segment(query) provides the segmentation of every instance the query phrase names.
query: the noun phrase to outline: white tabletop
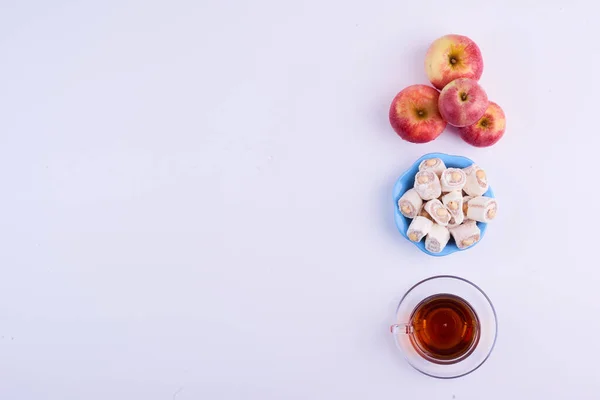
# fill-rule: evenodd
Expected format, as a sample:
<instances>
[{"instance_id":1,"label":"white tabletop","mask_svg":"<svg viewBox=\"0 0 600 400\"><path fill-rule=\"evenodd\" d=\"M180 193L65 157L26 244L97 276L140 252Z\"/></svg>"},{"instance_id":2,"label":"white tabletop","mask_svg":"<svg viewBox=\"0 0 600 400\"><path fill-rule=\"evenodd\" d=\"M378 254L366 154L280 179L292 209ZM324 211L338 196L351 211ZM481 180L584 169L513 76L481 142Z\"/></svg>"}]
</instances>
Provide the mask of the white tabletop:
<instances>
[{"instance_id":1,"label":"white tabletop","mask_svg":"<svg viewBox=\"0 0 600 400\"><path fill-rule=\"evenodd\" d=\"M0 398L13 400L198 399L489 399L597 399L599 389L600 271L594 252L598 247L598 213L590 211L598 199L599 25L592 3L548 1L538 7L525 0L500 7L489 2L373 0L292 1L270 0L139 1L115 0L99 2L5 0L0 6L0 173L2 183L0 311ZM415 282L435 274L455 274L476 282L491 296L499 315L499 336L495 352L481 369L466 377L449 381L434 380L413 371L396 350L388 330L399 298ZM428 82L422 65L429 42L446 33L467 34L479 44L486 62L481 84L507 114L507 135L494 147L476 150L448 131L430 144L416 145L401 141L389 127L387 112L392 97L406 85ZM426 256L401 237L393 223L391 188L399 174L421 155L433 150L470 157L487 170L501 209L482 242L471 250L440 259Z\"/></svg>"}]
</instances>

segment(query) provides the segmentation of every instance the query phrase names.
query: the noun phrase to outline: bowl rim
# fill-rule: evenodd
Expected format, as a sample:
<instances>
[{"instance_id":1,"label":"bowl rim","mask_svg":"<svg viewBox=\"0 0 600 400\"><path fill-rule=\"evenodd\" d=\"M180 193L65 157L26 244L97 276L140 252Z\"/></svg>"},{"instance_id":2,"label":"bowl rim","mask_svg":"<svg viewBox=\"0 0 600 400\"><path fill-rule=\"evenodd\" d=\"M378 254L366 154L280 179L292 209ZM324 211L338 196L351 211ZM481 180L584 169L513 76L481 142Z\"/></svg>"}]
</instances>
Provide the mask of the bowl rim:
<instances>
[{"instance_id":1,"label":"bowl rim","mask_svg":"<svg viewBox=\"0 0 600 400\"><path fill-rule=\"evenodd\" d=\"M480 240L471 246L465 249L459 249L452 241L452 247L446 247L441 253L434 253L430 252L425 248L424 241L416 242L409 240L405 230L408 228L408 219L401 214L398 208L398 200L406 191L410 189L404 182L409 176L417 173L419 164L425 159L432 158L439 158L443 160L446 165L452 164L452 160L460 159L471 164L476 164L474 161L467 157L459 155L454 155L438 152L433 152L422 155L414 162L399 176L394 185L392 191L392 197L394 209L394 221L398 230L405 239L414 245L420 250L426 254L435 257L442 257L471 249L480 243L484 236L487 229L487 223L477 222L477 226L479 227L481 232L480 236ZM484 195L495 199L495 195L491 186L490 186ZM446 160L450 160L448 163Z\"/></svg>"}]
</instances>

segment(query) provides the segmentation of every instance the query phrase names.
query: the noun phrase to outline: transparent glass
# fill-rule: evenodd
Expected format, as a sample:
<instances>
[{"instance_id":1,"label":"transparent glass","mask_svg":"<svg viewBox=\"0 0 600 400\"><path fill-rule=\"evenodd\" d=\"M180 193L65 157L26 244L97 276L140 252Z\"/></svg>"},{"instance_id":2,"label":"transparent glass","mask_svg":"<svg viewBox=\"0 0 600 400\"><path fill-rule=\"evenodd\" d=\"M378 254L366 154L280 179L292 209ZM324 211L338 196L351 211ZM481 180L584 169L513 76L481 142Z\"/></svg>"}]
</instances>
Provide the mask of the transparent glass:
<instances>
[{"instance_id":1,"label":"transparent glass","mask_svg":"<svg viewBox=\"0 0 600 400\"><path fill-rule=\"evenodd\" d=\"M408 290L399 303L396 314L396 323L390 327L397 346L401 350L409 364L420 372L435 378L448 379L464 376L476 370L488 359L495 345L498 329L496 312L489 298L478 286L467 280L459 277L447 275L441 275L428 278L418 283ZM467 353L455 359L451 359L441 362L428 356L415 345L414 328L411 323L414 311L425 299L441 294L455 296L465 301L469 305L476 316L477 324L477 339Z\"/></svg>"}]
</instances>

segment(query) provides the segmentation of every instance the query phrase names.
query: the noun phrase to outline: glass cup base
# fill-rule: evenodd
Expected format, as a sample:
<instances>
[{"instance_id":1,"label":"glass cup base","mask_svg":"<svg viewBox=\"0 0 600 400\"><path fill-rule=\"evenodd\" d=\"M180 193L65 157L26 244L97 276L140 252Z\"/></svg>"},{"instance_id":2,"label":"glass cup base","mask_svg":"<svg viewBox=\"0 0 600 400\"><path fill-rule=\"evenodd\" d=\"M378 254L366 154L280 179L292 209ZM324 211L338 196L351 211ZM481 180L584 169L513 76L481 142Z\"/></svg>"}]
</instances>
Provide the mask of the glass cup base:
<instances>
[{"instance_id":1,"label":"glass cup base","mask_svg":"<svg viewBox=\"0 0 600 400\"><path fill-rule=\"evenodd\" d=\"M397 346L411 366L423 374L440 379L451 379L466 375L476 370L488 359L496 342L498 327L496 312L489 298L478 286L463 278L447 275L441 275L428 278L416 284L408 290L399 303L396 314L396 323L391 326L391 331ZM410 327L410 321L414 310L423 300L429 297L441 294L446 294L460 297L468 303L476 314L479 321L479 340L476 346L468 356L451 363L436 363L423 357L415 347L411 339L412 331Z\"/></svg>"}]
</instances>

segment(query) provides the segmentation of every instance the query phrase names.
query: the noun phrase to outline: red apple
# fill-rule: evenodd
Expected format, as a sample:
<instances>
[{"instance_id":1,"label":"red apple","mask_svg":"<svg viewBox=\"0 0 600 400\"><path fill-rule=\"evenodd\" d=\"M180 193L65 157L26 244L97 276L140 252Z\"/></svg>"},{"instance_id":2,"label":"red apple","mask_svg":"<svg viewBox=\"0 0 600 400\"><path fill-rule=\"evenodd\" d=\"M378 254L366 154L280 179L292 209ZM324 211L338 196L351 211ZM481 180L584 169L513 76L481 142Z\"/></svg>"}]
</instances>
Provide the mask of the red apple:
<instances>
[{"instance_id":1,"label":"red apple","mask_svg":"<svg viewBox=\"0 0 600 400\"><path fill-rule=\"evenodd\" d=\"M450 124L454 126L460 127L472 125L482 117L488 106L488 98L486 93L480 85L475 80L466 78L459 78L446 85L440 94L438 103L441 116Z\"/></svg>"},{"instance_id":2,"label":"red apple","mask_svg":"<svg viewBox=\"0 0 600 400\"><path fill-rule=\"evenodd\" d=\"M439 38L432 43L427 52L425 60L425 69L429 79L434 86L440 90L453 80L460 78L467 78L479 80L483 71L483 59L479 48L469 37L452 34Z\"/></svg>"},{"instance_id":3,"label":"red apple","mask_svg":"<svg viewBox=\"0 0 600 400\"><path fill-rule=\"evenodd\" d=\"M436 139L442 132L445 128L447 124L440 115L438 108L439 92L433 88L425 85L413 85L404 89L396 95L392 102L389 112L389 117L392 127L401 138L412 143L425 143Z\"/></svg>"},{"instance_id":4,"label":"red apple","mask_svg":"<svg viewBox=\"0 0 600 400\"><path fill-rule=\"evenodd\" d=\"M505 132L506 123L505 119L505 115L501 107L493 102L489 102L489 105L483 116L474 124L469 126L460 128L459 130L462 138L468 143L477 147L487 147L496 143L501 139Z\"/></svg>"}]
</instances>

